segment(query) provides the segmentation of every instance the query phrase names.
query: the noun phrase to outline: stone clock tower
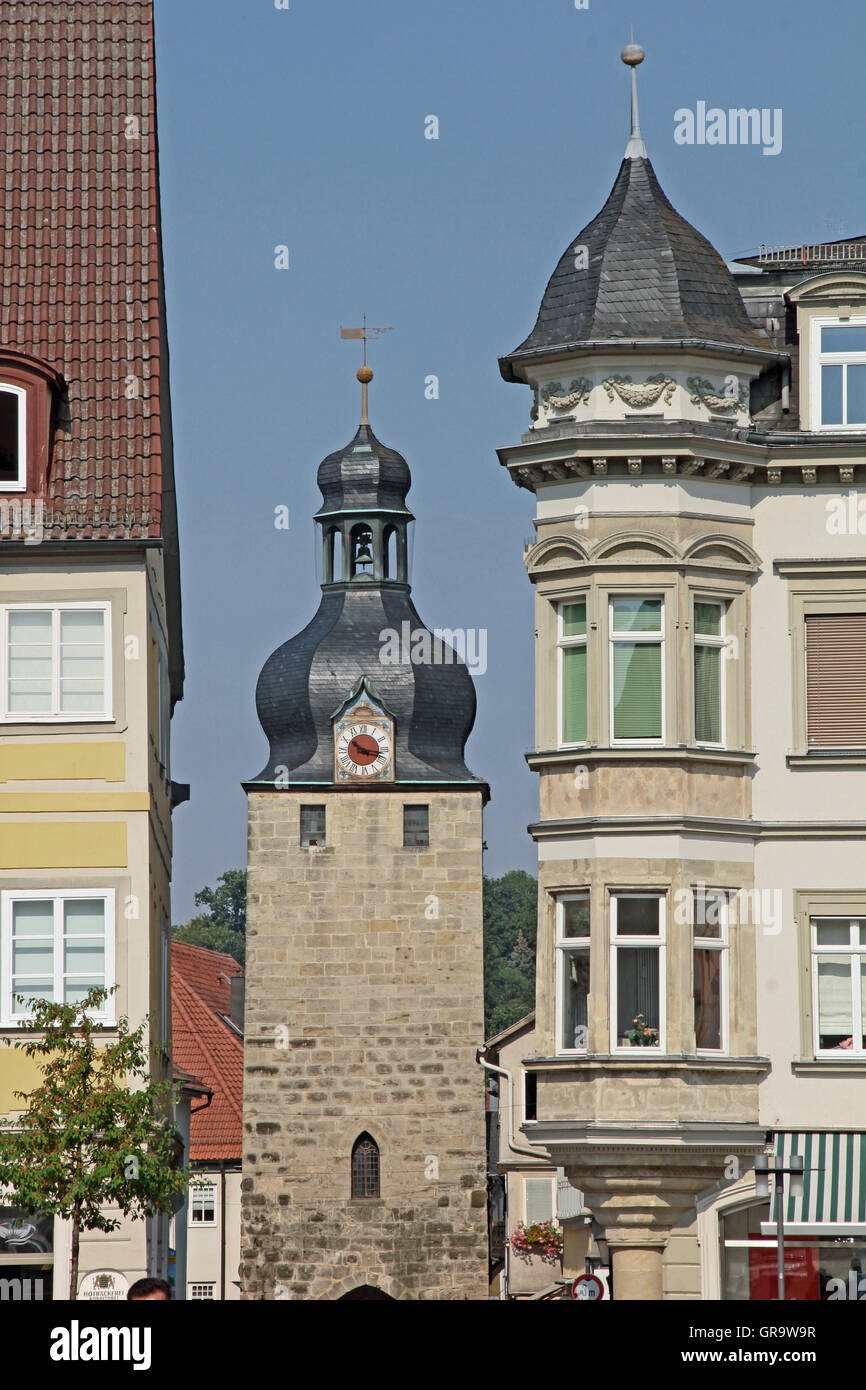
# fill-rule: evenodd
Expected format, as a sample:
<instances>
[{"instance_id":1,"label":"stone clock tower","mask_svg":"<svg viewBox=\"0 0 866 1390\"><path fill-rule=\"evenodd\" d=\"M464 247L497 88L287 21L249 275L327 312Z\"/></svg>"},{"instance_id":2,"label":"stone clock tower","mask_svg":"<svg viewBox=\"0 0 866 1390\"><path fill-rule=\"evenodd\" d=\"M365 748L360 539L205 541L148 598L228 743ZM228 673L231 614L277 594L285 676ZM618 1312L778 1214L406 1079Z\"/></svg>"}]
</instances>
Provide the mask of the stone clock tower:
<instances>
[{"instance_id":1,"label":"stone clock tower","mask_svg":"<svg viewBox=\"0 0 866 1390\"><path fill-rule=\"evenodd\" d=\"M481 1300L487 1297L486 1172L483 1085L474 1052L483 1040L482 935L482 809L488 790L464 765L464 746L475 719L475 691L465 664L424 628L412 602L408 573L409 469L402 456L378 442L367 421L366 388L372 374L365 366L363 423L349 445L325 458L318 471L323 568L322 603L308 627L273 653L259 677L256 706L271 748L267 765L246 787L249 809L242 1295L249 1299ZM394 657L393 633L426 638ZM412 662L420 647L430 660Z\"/></svg>"}]
</instances>

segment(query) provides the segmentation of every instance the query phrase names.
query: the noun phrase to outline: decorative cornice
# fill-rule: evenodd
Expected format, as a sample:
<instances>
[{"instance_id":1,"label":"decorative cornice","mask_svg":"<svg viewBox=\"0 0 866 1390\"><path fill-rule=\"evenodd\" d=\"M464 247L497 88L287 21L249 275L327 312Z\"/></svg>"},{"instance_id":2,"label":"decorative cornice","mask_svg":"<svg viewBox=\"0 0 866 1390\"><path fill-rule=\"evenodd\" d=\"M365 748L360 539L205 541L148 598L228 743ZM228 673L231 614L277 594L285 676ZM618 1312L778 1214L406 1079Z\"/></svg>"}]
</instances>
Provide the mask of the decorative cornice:
<instances>
[{"instance_id":1,"label":"decorative cornice","mask_svg":"<svg viewBox=\"0 0 866 1390\"><path fill-rule=\"evenodd\" d=\"M832 441L816 436L788 440L755 436L737 428L733 419L726 428L720 419L717 427L732 431L727 439L712 435L677 433L655 441L642 432L636 436L624 431L612 440L609 432L603 440L584 433L547 436L530 432L520 444L499 449L500 462L507 467L517 485L533 491L553 480L587 477L612 480L688 477L698 474L717 483L794 488L843 485L854 488L866 486L866 444L852 437Z\"/></svg>"},{"instance_id":2,"label":"decorative cornice","mask_svg":"<svg viewBox=\"0 0 866 1390\"><path fill-rule=\"evenodd\" d=\"M732 1144L747 1148L763 1146L766 1129L757 1123L715 1121L711 1122L687 1121L665 1123L645 1123L633 1118L627 1121L591 1120L552 1120L535 1122L530 1136L528 1125L524 1131L531 1143L548 1148L602 1149L616 1151L668 1152L672 1150L699 1153L713 1153Z\"/></svg>"},{"instance_id":3,"label":"decorative cornice","mask_svg":"<svg viewBox=\"0 0 866 1390\"><path fill-rule=\"evenodd\" d=\"M534 771L565 766L572 770L575 763L591 766L596 764L627 763L633 762L636 756L643 760L648 754L653 762L694 763L711 763L746 766L754 762L757 753L746 750L704 749L693 747L661 748L652 747L646 750L636 750L632 747L626 748L599 748L577 747L569 749L541 750L525 754L527 765Z\"/></svg>"},{"instance_id":4,"label":"decorative cornice","mask_svg":"<svg viewBox=\"0 0 866 1390\"><path fill-rule=\"evenodd\" d=\"M526 1071L587 1071L592 1073L630 1071L638 1064L642 1072L657 1070L668 1073L685 1072L741 1072L751 1076L767 1072L771 1066L771 1058L764 1056L725 1056L713 1057L697 1054L674 1054L650 1056L650 1049L629 1049L627 1055L620 1053L597 1053L548 1056L532 1056L521 1060Z\"/></svg>"},{"instance_id":5,"label":"decorative cornice","mask_svg":"<svg viewBox=\"0 0 866 1390\"><path fill-rule=\"evenodd\" d=\"M581 839L599 836L682 834L749 841L816 839L866 839L866 821L768 821L659 814L642 816L596 816L543 821L531 824L527 831L536 842ZM635 761L643 761L653 750L631 749ZM583 750L573 750L574 760L582 764L587 761Z\"/></svg>"}]
</instances>

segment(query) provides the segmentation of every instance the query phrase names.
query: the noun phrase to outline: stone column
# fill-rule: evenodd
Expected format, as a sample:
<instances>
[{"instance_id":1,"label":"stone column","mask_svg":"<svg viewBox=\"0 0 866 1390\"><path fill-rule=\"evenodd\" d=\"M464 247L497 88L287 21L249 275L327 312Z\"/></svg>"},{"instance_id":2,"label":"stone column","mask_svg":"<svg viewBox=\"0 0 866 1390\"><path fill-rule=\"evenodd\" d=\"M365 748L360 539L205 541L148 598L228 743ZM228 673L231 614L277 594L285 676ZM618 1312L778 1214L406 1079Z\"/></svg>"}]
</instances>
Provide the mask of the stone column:
<instances>
[{"instance_id":1,"label":"stone column","mask_svg":"<svg viewBox=\"0 0 866 1390\"><path fill-rule=\"evenodd\" d=\"M617 1301L663 1301L663 1256L668 1236L637 1236L622 1232L609 1233L608 1241L611 1260L611 1277Z\"/></svg>"}]
</instances>

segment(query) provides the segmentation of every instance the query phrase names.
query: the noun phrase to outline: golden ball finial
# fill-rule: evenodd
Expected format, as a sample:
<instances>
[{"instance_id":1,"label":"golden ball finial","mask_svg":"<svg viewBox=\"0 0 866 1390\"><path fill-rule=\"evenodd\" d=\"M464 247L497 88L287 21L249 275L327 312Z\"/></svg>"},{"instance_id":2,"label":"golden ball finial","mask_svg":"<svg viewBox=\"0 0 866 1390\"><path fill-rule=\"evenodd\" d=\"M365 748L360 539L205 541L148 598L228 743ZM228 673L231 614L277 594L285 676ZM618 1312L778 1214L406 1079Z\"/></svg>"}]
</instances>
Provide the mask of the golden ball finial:
<instances>
[{"instance_id":1,"label":"golden ball finial","mask_svg":"<svg viewBox=\"0 0 866 1390\"><path fill-rule=\"evenodd\" d=\"M372 370L369 366L362 366L356 373L358 381L363 384L366 385L372 381L374 374Z\"/></svg>"}]
</instances>

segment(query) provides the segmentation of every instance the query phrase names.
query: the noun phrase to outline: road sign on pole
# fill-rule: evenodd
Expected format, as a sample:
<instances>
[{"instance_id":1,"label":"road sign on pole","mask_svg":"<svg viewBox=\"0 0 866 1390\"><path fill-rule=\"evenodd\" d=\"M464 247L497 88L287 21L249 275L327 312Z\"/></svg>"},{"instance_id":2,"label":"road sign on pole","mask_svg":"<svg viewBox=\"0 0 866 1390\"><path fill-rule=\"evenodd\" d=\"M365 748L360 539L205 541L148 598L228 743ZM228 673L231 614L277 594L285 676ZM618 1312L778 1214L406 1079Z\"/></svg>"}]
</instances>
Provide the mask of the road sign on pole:
<instances>
[{"instance_id":1,"label":"road sign on pole","mask_svg":"<svg viewBox=\"0 0 866 1390\"><path fill-rule=\"evenodd\" d=\"M604 1287L601 1280L592 1274L586 1274L575 1279L571 1287L571 1298L580 1301L597 1301L604 1298Z\"/></svg>"}]
</instances>

